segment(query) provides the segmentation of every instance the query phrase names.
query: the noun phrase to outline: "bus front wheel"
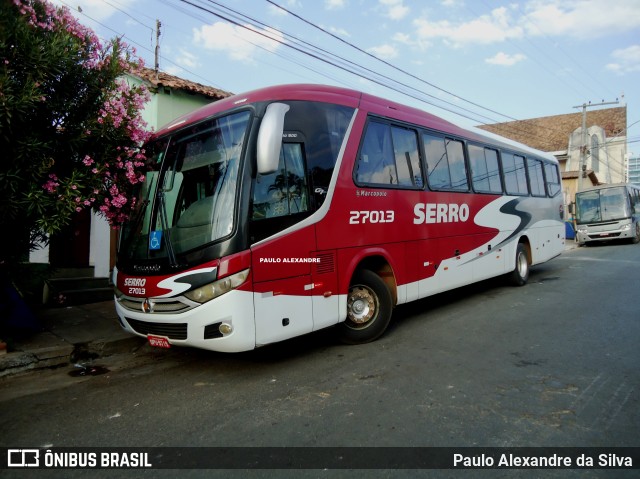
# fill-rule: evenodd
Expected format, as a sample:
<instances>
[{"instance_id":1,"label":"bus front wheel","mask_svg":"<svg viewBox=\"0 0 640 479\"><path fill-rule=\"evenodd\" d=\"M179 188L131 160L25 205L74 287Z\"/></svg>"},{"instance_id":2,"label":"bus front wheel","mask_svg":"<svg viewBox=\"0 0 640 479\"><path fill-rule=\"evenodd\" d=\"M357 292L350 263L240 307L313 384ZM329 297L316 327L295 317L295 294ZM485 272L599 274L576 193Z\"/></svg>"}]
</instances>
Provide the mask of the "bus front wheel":
<instances>
[{"instance_id":1,"label":"bus front wheel","mask_svg":"<svg viewBox=\"0 0 640 479\"><path fill-rule=\"evenodd\" d=\"M632 239L632 243L634 244L638 244L640 241L640 221L639 221L637 222L636 223L635 230L635 234L633 238Z\"/></svg>"},{"instance_id":2,"label":"bus front wheel","mask_svg":"<svg viewBox=\"0 0 640 479\"><path fill-rule=\"evenodd\" d=\"M342 342L349 344L361 344L373 341L382 335L390 322L392 311L392 298L389 289L381 277L369 270L359 270L354 276L351 283L347 299L347 319L338 325L340 338Z\"/></svg>"},{"instance_id":3,"label":"bus front wheel","mask_svg":"<svg viewBox=\"0 0 640 479\"><path fill-rule=\"evenodd\" d=\"M510 275L510 279L513 284L517 286L522 286L527 283L529 275L529 257L527 247L523 243L519 243L516 250L515 261L515 265L514 269Z\"/></svg>"}]
</instances>

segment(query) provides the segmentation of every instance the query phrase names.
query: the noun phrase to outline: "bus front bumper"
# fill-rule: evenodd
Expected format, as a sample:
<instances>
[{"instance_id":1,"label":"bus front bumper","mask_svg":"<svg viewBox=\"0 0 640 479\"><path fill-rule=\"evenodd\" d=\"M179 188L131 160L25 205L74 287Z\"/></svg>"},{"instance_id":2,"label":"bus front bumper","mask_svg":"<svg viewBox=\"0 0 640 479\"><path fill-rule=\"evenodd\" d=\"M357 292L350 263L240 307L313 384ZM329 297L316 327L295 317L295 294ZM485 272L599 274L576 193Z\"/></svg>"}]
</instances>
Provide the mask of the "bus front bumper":
<instances>
[{"instance_id":1,"label":"bus front bumper","mask_svg":"<svg viewBox=\"0 0 640 479\"><path fill-rule=\"evenodd\" d=\"M165 303L154 303L153 298L149 298L146 307L143 300L126 297L117 298L115 302L116 310L122 328L128 332L149 339L151 345L178 346L186 346L222 352L239 352L255 349L255 329L253 293L244 291L233 290L217 298L179 313L154 312L154 307ZM144 312L145 308L151 312Z\"/></svg>"},{"instance_id":2,"label":"bus front bumper","mask_svg":"<svg viewBox=\"0 0 640 479\"><path fill-rule=\"evenodd\" d=\"M617 239L631 239L634 237L635 231L632 224L628 223L620 226L614 229L606 229L602 227L578 226L576 232L576 238L579 244L583 244L589 242L607 241Z\"/></svg>"}]
</instances>

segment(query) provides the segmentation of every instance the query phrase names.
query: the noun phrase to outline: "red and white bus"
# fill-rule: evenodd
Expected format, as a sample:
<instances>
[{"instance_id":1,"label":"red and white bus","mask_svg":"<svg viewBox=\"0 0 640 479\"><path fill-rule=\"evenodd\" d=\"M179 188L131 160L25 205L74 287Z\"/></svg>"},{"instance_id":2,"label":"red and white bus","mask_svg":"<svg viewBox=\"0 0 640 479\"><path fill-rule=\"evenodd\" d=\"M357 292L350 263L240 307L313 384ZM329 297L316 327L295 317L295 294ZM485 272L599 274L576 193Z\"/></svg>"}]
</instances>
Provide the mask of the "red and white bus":
<instances>
[{"instance_id":1,"label":"red and white bus","mask_svg":"<svg viewBox=\"0 0 640 479\"><path fill-rule=\"evenodd\" d=\"M183 345L228 352L248 350L332 326L346 343L361 343L375 340L385 331L395 306L506 273L520 286L527 281L530 267L559 255L565 246L565 230L559 168L553 156L504 139L459 127L429 113L349 89L315 85L290 85L265 88L212 103L160 129L147 147L154 165L140 191L136 211L122 230L115 276L117 311L122 327L158 346Z\"/></svg>"}]
</instances>

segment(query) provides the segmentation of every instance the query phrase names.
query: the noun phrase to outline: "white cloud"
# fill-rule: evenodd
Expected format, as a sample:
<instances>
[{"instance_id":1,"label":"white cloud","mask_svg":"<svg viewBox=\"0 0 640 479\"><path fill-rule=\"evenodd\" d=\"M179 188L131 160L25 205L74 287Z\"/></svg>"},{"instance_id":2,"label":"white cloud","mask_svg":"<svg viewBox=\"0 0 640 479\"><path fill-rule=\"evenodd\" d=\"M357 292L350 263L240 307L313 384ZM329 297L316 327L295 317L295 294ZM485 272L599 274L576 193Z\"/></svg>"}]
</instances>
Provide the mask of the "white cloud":
<instances>
[{"instance_id":1,"label":"white cloud","mask_svg":"<svg viewBox=\"0 0 640 479\"><path fill-rule=\"evenodd\" d=\"M418 38L414 35L407 34L399 32L393 35L392 40L398 43L406 45L417 48L423 51L432 46L432 42Z\"/></svg>"},{"instance_id":2,"label":"white cloud","mask_svg":"<svg viewBox=\"0 0 640 479\"><path fill-rule=\"evenodd\" d=\"M273 4L269 4L268 7L269 12L277 16L285 16L289 14L286 11ZM302 6L298 0L288 0L284 2L281 1L277 3L283 4L283 5L287 10L291 10L292 8Z\"/></svg>"},{"instance_id":3,"label":"white cloud","mask_svg":"<svg viewBox=\"0 0 640 479\"><path fill-rule=\"evenodd\" d=\"M346 0L325 0L325 7L327 10L331 10L342 9L346 6Z\"/></svg>"},{"instance_id":4,"label":"white cloud","mask_svg":"<svg viewBox=\"0 0 640 479\"><path fill-rule=\"evenodd\" d=\"M394 46L387 44L382 45L370 48L366 51L381 59L385 59L386 60L394 58L398 56L398 50Z\"/></svg>"},{"instance_id":5,"label":"white cloud","mask_svg":"<svg viewBox=\"0 0 640 479\"><path fill-rule=\"evenodd\" d=\"M402 20L409 12L410 8L403 4L403 0L378 0L381 6L386 9L386 15L389 19L394 20Z\"/></svg>"},{"instance_id":6,"label":"white cloud","mask_svg":"<svg viewBox=\"0 0 640 479\"><path fill-rule=\"evenodd\" d=\"M193 40L198 46L212 51L223 52L229 55L230 58L247 63L253 62L255 54L263 48L273 53L279 46L278 41L282 41L282 35L275 31L269 29L263 30L258 30L252 27L248 30L239 26L231 25L225 22L217 22L213 24L203 26L198 29L193 29Z\"/></svg>"},{"instance_id":7,"label":"white cloud","mask_svg":"<svg viewBox=\"0 0 640 479\"><path fill-rule=\"evenodd\" d=\"M192 69L199 67L200 65L196 56L192 53L182 48L181 48L178 56L175 60L176 63L182 67Z\"/></svg>"},{"instance_id":8,"label":"white cloud","mask_svg":"<svg viewBox=\"0 0 640 479\"><path fill-rule=\"evenodd\" d=\"M521 18L521 23L531 35L541 35L558 36L563 35L581 38L591 38L611 34L617 34L640 27L640 3L636 0L533 0L525 8L526 14Z\"/></svg>"},{"instance_id":9,"label":"white cloud","mask_svg":"<svg viewBox=\"0 0 640 479\"><path fill-rule=\"evenodd\" d=\"M515 24L511 18L509 10L505 6L492 10L490 14L483 15L473 20L456 24L447 20L431 21L426 18L421 18L414 20L418 37L423 40L440 39L456 47L474 43L489 44L513 38L520 38L523 34L523 29Z\"/></svg>"},{"instance_id":10,"label":"white cloud","mask_svg":"<svg viewBox=\"0 0 640 479\"><path fill-rule=\"evenodd\" d=\"M614 63L607 64L606 68L617 73L622 74L636 71L640 71L640 45L633 45L623 49L614 50L611 55L615 61Z\"/></svg>"},{"instance_id":11,"label":"white cloud","mask_svg":"<svg viewBox=\"0 0 640 479\"><path fill-rule=\"evenodd\" d=\"M568 36L576 38L595 38L611 34L619 34L640 28L640 0L529 0L520 4L516 3L494 9L490 12L471 19L459 20L433 17L433 12L428 16L423 16L413 20L416 36L423 40L439 40L456 48L470 44L490 44L504 42L505 40L522 38L526 35L555 37L560 36ZM441 5L449 7L458 5L458 0L442 0ZM445 13L441 9L438 13Z\"/></svg>"},{"instance_id":12,"label":"white cloud","mask_svg":"<svg viewBox=\"0 0 640 479\"><path fill-rule=\"evenodd\" d=\"M176 76L180 76L184 74L184 69L178 66L172 65L168 65L167 67L163 67L162 70L166 73Z\"/></svg>"},{"instance_id":13,"label":"white cloud","mask_svg":"<svg viewBox=\"0 0 640 479\"><path fill-rule=\"evenodd\" d=\"M328 30L329 31L337 36L342 37L351 37L351 35L347 30L340 28L333 27L329 27Z\"/></svg>"},{"instance_id":14,"label":"white cloud","mask_svg":"<svg viewBox=\"0 0 640 479\"><path fill-rule=\"evenodd\" d=\"M499 52L494 56L490 58L485 59L485 62L493 65L510 66L514 65L517 63L526 59L526 55L520 54L510 55L503 52Z\"/></svg>"}]
</instances>

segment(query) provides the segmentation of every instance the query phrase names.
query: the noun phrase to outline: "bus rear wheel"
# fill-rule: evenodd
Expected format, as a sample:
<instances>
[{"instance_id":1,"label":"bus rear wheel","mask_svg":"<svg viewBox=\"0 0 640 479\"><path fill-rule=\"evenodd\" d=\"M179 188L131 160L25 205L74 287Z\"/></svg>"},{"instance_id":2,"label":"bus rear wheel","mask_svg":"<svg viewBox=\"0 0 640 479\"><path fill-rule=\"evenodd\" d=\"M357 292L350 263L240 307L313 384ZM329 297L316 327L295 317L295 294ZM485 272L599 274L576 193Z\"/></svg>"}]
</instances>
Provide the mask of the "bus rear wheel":
<instances>
[{"instance_id":1,"label":"bus rear wheel","mask_svg":"<svg viewBox=\"0 0 640 479\"><path fill-rule=\"evenodd\" d=\"M517 286L523 286L528 282L530 264L529 263L529 257L527 247L524 243L519 243L516 250L515 261L515 266L510 276L511 283Z\"/></svg>"},{"instance_id":2,"label":"bus rear wheel","mask_svg":"<svg viewBox=\"0 0 640 479\"><path fill-rule=\"evenodd\" d=\"M389 289L381 277L369 270L360 270L353 276L347 299L347 317L345 321L339 324L339 336L342 342L349 344L361 344L373 341L382 335L390 322L392 311L392 298Z\"/></svg>"}]
</instances>

